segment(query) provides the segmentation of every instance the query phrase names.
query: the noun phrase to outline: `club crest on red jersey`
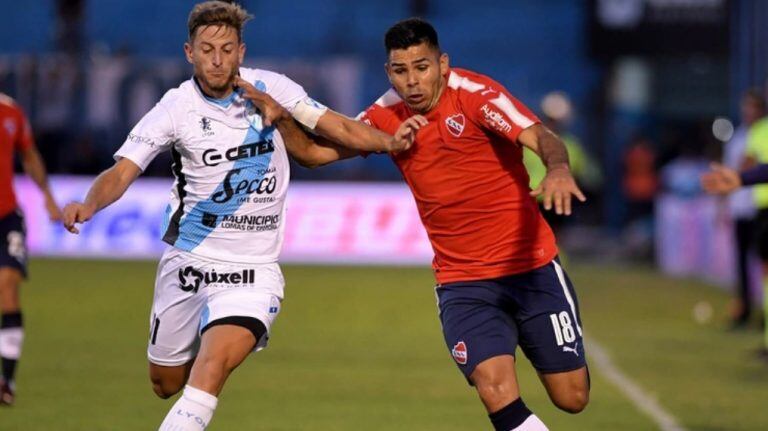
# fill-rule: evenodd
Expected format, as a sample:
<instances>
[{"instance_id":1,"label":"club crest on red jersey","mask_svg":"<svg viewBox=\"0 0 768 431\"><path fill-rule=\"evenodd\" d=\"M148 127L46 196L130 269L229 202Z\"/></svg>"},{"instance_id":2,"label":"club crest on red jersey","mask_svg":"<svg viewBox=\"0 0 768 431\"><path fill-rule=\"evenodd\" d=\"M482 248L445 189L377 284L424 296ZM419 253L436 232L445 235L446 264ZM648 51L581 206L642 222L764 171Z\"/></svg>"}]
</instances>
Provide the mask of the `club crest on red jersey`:
<instances>
[{"instance_id":1,"label":"club crest on red jersey","mask_svg":"<svg viewBox=\"0 0 768 431\"><path fill-rule=\"evenodd\" d=\"M464 341L460 341L456 343L452 350L452 355L456 362L461 365L466 365L468 360L468 354L466 345Z\"/></svg>"},{"instance_id":2,"label":"club crest on red jersey","mask_svg":"<svg viewBox=\"0 0 768 431\"><path fill-rule=\"evenodd\" d=\"M446 118L445 123L448 130L453 136L458 137L460 136L464 129L465 123L465 118L463 114L456 114Z\"/></svg>"}]
</instances>

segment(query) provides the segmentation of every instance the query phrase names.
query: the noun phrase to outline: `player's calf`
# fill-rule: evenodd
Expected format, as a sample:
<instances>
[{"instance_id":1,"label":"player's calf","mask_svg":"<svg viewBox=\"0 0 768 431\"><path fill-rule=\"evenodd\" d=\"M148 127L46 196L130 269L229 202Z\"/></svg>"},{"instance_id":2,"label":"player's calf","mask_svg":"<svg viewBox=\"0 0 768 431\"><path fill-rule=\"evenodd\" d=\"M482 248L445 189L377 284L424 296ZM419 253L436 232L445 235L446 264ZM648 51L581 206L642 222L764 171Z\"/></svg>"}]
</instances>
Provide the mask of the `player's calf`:
<instances>
[{"instance_id":1,"label":"player's calf","mask_svg":"<svg viewBox=\"0 0 768 431\"><path fill-rule=\"evenodd\" d=\"M560 409L566 412L573 414L579 413L585 409L589 401L589 394L590 386L587 366L571 371L559 373L540 374L541 379L553 404Z\"/></svg>"},{"instance_id":2,"label":"player's calf","mask_svg":"<svg viewBox=\"0 0 768 431\"><path fill-rule=\"evenodd\" d=\"M176 366L163 366L151 363L149 365L149 372L153 390L157 396L163 399L167 399L181 391L188 380L193 361L189 361L187 364Z\"/></svg>"},{"instance_id":3,"label":"player's calf","mask_svg":"<svg viewBox=\"0 0 768 431\"><path fill-rule=\"evenodd\" d=\"M480 362L472 373L470 379L475 386L481 399L489 413L489 418L496 431L546 431L548 427L532 412L527 407L520 396L515 370L515 361L512 355L498 355Z\"/></svg>"}]
</instances>

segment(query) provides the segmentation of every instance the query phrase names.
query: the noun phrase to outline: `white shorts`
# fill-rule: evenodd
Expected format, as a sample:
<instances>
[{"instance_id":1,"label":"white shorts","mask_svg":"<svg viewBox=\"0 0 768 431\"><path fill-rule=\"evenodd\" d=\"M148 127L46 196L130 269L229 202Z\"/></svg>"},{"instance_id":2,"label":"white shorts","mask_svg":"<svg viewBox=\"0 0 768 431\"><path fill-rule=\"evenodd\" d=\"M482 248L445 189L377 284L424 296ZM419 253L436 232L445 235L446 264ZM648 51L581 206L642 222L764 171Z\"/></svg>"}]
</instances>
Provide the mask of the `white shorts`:
<instances>
[{"instance_id":1,"label":"white shorts","mask_svg":"<svg viewBox=\"0 0 768 431\"><path fill-rule=\"evenodd\" d=\"M271 326L279 312L283 295L284 279L277 263L261 264L243 264L218 262L202 258L169 246L164 253L158 266L150 324L148 358L150 362L164 366L175 366L187 363L197 355L203 330L218 320L235 317L255 318L264 325L266 332L258 341L254 350L260 350L266 347Z\"/></svg>"}]
</instances>

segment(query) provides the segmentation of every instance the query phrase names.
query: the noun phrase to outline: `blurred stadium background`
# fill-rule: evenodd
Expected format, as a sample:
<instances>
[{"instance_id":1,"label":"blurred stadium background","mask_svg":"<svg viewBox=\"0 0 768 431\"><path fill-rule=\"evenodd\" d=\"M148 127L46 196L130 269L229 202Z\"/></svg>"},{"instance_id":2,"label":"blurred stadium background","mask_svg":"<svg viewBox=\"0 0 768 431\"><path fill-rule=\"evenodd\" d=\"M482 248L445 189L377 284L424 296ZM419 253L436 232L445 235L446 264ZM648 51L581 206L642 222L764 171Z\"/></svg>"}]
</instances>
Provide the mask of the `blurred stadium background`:
<instances>
[{"instance_id":1,"label":"blurred stadium background","mask_svg":"<svg viewBox=\"0 0 768 431\"><path fill-rule=\"evenodd\" d=\"M526 360L519 366L525 399L554 430L768 430L768 364L754 353L762 343L758 320L742 331L727 331L729 298L735 275L731 228L722 219L721 203L701 193L697 177L717 158L739 124L739 98L750 87L764 87L768 76L768 3L761 0L507 0L273 1L241 0L256 19L246 27L247 65L280 71L302 84L313 97L352 117L385 92L383 33L397 20L418 14L434 23L453 64L493 76L567 138L579 178L590 199L570 220L552 219L580 295L594 383L591 406L581 415L571 417L552 408ZM310 171L294 165L284 255L287 300L269 349L247 362L228 386L211 429L298 430L450 430L485 429L487 419L442 346L428 265L432 255L408 192L389 158L373 156ZM163 248L158 231L171 182L170 157L159 157L123 200L97 216L77 237L48 222L37 189L21 175L15 186L27 219L32 266L22 294L28 328L16 407L0 410L0 430L151 430L169 406L152 395L146 374L145 339L156 258ZM0 32L0 90L15 98L28 114L60 204L82 198L94 175L106 168L131 127L168 90L189 77L191 70L181 55L191 1L37 0L4 3Z\"/></svg>"}]
</instances>

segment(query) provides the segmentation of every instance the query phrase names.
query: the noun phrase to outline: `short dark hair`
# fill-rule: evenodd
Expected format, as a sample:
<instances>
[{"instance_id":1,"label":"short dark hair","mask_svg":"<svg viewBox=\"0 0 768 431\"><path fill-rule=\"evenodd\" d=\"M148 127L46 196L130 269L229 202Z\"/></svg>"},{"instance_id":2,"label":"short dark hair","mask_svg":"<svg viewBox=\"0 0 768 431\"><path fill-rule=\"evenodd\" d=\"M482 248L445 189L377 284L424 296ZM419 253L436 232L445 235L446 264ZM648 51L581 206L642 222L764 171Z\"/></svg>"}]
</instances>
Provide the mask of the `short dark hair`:
<instances>
[{"instance_id":1,"label":"short dark hair","mask_svg":"<svg viewBox=\"0 0 768 431\"><path fill-rule=\"evenodd\" d=\"M224 1L213 0L196 4L189 15L188 21L189 39L190 41L194 38L197 28L211 25L232 27L237 33L239 40L242 40L242 29L245 23L253 17L243 8L237 4Z\"/></svg>"},{"instance_id":2,"label":"short dark hair","mask_svg":"<svg viewBox=\"0 0 768 431\"><path fill-rule=\"evenodd\" d=\"M387 53L397 49L404 49L425 43L429 46L438 50L440 49L439 45L437 32L431 24L424 20L419 18L411 18L397 22L385 33L385 46Z\"/></svg>"}]
</instances>

